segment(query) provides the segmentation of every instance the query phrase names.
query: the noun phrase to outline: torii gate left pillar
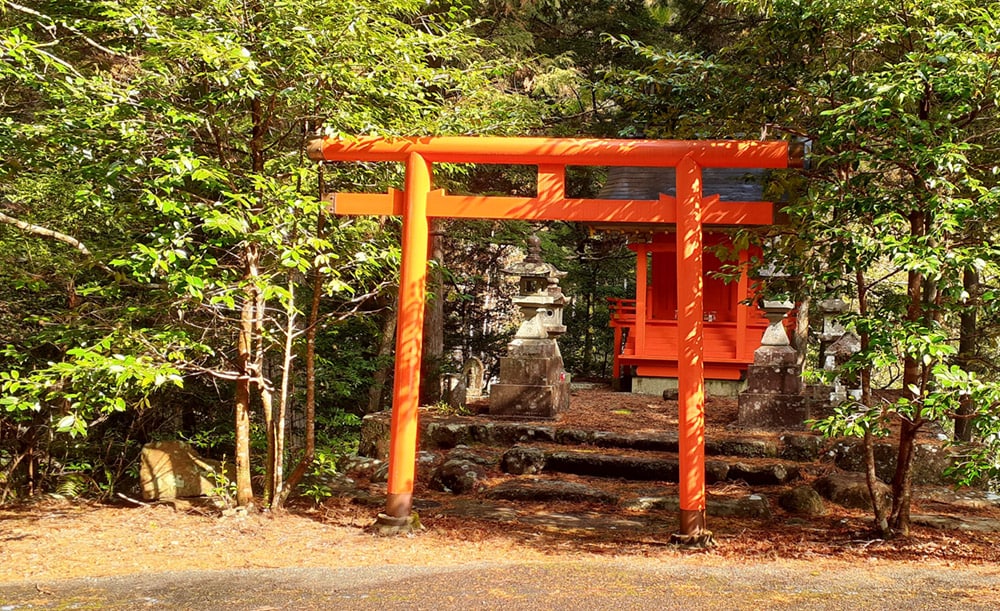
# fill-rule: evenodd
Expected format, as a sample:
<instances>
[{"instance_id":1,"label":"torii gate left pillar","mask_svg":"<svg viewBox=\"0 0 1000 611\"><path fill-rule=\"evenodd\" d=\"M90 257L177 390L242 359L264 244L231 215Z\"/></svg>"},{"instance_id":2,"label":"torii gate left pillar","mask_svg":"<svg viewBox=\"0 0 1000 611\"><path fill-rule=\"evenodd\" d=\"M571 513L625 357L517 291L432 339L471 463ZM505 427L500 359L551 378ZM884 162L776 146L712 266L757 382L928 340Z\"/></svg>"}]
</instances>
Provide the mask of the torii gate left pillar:
<instances>
[{"instance_id":1,"label":"torii gate left pillar","mask_svg":"<svg viewBox=\"0 0 1000 611\"><path fill-rule=\"evenodd\" d=\"M390 439L389 474L385 515L390 518L410 520L412 506L412 495L414 483L420 385L429 235L427 201L432 179L432 166L418 153L412 153L407 157L404 196L401 265L398 303L394 382Z\"/></svg>"},{"instance_id":2,"label":"torii gate left pillar","mask_svg":"<svg viewBox=\"0 0 1000 611\"><path fill-rule=\"evenodd\" d=\"M382 525L405 530L411 523L417 440L420 374L427 266L428 217L558 220L603 223L668 223L677 225L678 287L680 520L675 540L689 544L711 539L705 523L706 496L704 470L704 400L702 260L702 225L768 224L773 221L770 202L720 202L718 196L703 197L701 173L702 167L783 168L801 163L801 152L793 152L791 164L787 142L607 140L514 138L440 137L416 139L363 138L355 140L317 139L308 146L309 157L317 161L391 161L407 163L404 193L392 190L387 194L334 194L331 205L335 214L402 215L403 225L394 387L390 436L389 479L385 512L378 517ZM611 200L567 199L565 192L566 165L677 167L677 198L662 195L656 200ZM452 196L430 189L434 162L538 165L538 194L532 198L476 196Z\"/></svg>"}]
</instances>

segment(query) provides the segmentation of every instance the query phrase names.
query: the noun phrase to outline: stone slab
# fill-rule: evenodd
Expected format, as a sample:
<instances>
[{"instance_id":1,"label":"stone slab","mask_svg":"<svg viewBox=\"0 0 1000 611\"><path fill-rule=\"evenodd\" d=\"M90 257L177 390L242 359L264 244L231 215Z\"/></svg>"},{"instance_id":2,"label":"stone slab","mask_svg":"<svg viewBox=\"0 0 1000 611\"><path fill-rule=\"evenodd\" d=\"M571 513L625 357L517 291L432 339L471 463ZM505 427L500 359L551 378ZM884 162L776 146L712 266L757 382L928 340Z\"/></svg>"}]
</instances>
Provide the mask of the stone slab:
<instances>
[{"instance_id":1,"label":"stone slab","mask_svg":"<svg viewBox=\"0 0 1000 611\"><path fill-rule=\"evenodd\" d=\"M821 496L843 507L868 510L872 509L871 497L864 473L832 473L822 477L813 482L813 486ZM891 489L881 481L877 481L875 487L877 501L886 513L891 506Z\"/></svg>"},{"instance_id":2,"label":"stone slab","mask_svg":"<svg viewBox=\"0 0 1000 611\"><path fill-rule=\"evenodd\" d=\"M925 514L915 514L910 517L913 524L939 529L954 530L973 532L1000 532L1000 520L982 517L966 516L961 517L945 515Z\"/></svg>"},{"instance_id":3,"label":"stone slab","mask_svg":"<svg viewBox=\"0 0 1000 611\"><path fill-rule=\"evenodd\" d=\"M722 517L734 517L767 519L771 517L769 502L764 495L752 494L741 498L723 498L708 496L706 503L706 512L709 516ZM664 510L674 512L679 510L679 499L675 496L658 496L656 497L643 497L627 500L622 503L623 507L635 511Z\"/></svg>"},{"instance_id":4,"label":"stone slab","mask_svg":"<svg viewBox=\"0 0 1000 611\"><path fill-rule=\"evenodd\" d=\"M559 413L568 408L570 396L568 380L558 384L536 385L498 383L491 386L490 405L489 414L492 416L542 418L553 418Z\"/></svg>"},{"instance_id":5,"label":"stone slab","mask_svg":"<svg viewBox=\"0 0 1000 611\"><path fill-rule=\"evenodd\" d=\"M738 424L741 428L778 430L801 429L805 426L804 422L809 418L805 397L801 395L792 395L744 392L739 395Z\"/></svg>"},{"instance_id":6,"label":"stone slab","mask_svg":"<svg viewBox=\"0 0 1000 611\"><path fill-rule=\"evenodd\" d=\"M621 479L635 481L662 481L675 483L679 481L679 462L677 458L665 458L645 456L611 455L594 452L583 452L564 451L547 453L544 462L544 469L549 472L557 472L578 475ZM706 460L705 465L705 475L706 483L711 484L727 481L729 477L730 466L727 462L719 460Z\"/></svg>"},{"instance_id":7,"label":"stone slab","mask_svg":"<svg viewBox=\"0 0 1000 611\"><path fill-rule=\"evenodd\" d=\"M536 479L525 479L521 478L501 483L484 493L487 498L517 501L534 501L547 502L556 501L589 502L615 505L619 502L618 497L606 491L579 483Z\"/></svg>"},{"instance_id":8,"label":"stone slab","mask_svg":"<svg viewBox=\"0 0 1000 611\"><path fill-rule=\"evenodd\" d=\"M561 358L557 343L553 340L547 339L527 339L517 338L508 343L508 356L515 357L519 356L543 358Z\"/></svg>"}]
</instances>

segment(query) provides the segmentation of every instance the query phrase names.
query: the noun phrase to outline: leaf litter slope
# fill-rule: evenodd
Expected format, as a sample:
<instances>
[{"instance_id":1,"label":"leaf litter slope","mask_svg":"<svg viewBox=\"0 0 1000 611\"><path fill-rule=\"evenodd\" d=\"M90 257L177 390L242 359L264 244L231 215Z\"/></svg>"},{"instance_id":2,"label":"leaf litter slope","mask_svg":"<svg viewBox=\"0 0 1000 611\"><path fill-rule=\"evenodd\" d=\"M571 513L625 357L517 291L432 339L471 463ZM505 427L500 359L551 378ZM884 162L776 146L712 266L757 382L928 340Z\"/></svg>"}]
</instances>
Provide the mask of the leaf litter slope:
<instances>
[{"instance_id":1,"label":"leaf litter slope","mask_svg":"<svg viewBox=\"0 0 1000 611\"><path fill-rule=\"evenodd\" d=\"M868 534L870 517L864 512L831 507L826 515L808 520L789 516L776 508L771 519L710 518L719 546L708 551L682 551L667 545L677 517L669 511L653 511L639 515L603 506L569 503L520 504L516 511L526 519L498 520L495 514L448 510L459 503L475 506L480 499L460 499L419 486L416 492L431 508L420 515L427 530L413 537L379 538L366 533L379 506L336 497L317 507L303 500L292 505L286 514L219 515L219 511L184 502L140 506L106 505L78 501L44 500L0 509L0 582L39 581L149 573L176 570L300 567L352 567L385 565L444 566L493 561L542 562L555 558L684 559L723 566L746 561L809 561L819 569L857 562L931 562L940 567L977 565L986 568L1000 562L1000 533L915 528L912 538L896 541L874 540ZM676 428L676 403L653 398L598 391L574 394L572 413L560 417L560 426L632 432ZM724 428L735 418L735 400L711 400L706 411L710 435L732 434ZM996 509L927 503L926 509L954 516L1000 517ZM379 499L380 486L359 480Z\"/></svg>"}]
</instances>

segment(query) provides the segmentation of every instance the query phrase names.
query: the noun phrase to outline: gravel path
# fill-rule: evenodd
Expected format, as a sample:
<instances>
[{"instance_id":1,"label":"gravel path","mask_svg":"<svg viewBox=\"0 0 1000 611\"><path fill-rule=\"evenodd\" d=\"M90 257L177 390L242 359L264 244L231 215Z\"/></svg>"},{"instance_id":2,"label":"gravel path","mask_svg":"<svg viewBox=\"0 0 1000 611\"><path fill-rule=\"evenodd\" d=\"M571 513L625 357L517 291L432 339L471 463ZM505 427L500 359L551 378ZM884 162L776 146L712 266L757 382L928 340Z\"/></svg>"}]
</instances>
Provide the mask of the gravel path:
<instances>
[{"instance_id":1,"label":"gravel path","mask_svg":"<svg viewBox=\"0 0 1000 611\"><path fill-rule=\"evenodd\" d=\"M519 564L482 562L445 567L383 566L336 569L296 569L185 571L95 579L79 579L50 583L16 583L0 585L0 611L36 609L240 609L261 611L279 609L498 609L511 610L708 609L712 610L765 609L917 609L996 609L1000 603L1000 566L951 568L939 565L887 563L790 562L778 561L735 566L715 559L693 557L684 559L573 559Z\"/></svg>"}]
</instances>

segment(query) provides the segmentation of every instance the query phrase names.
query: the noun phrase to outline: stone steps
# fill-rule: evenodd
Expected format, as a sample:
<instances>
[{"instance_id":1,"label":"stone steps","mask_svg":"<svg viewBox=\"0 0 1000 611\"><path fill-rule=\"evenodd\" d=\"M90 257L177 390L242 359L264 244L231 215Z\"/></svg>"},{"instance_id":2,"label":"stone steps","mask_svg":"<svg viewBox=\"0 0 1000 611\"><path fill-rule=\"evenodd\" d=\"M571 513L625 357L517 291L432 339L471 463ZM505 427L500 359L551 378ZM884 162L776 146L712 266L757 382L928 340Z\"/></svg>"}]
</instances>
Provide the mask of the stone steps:
<instances>
[{"instance_id":1,"label":"stone steps","mask_svg":"<svg viewBox=\"0 0 1000 611\"><path fill-rule=\"evenodd\" d=\"M621 452L610 454L595 450L582 451L564 450L553 450L537 446L516 445L504 452L500 460L500 468L506 473L513 475L541 473L563 473L584 476L636 481L654 481L675 483L679 482L679 459L675 456L657 456L650 453ZM800 476L800 463L773 458L760 458L752 457L750 462L744 454L706 460L705 471L707 484L742 482L754 486L779 486L787 484Z\"/></svg>"},{"instance_id":2,"label":"stone steps","mask_svg":"<svg viewBox=\"0 0 1000 611\"><path fill-rule=\"evenodd\" d=\"M485 446L505 449L517 444L548 444L645 452L678 453L678 441L676 431L617 432L565 427L548 423L488 420L474 417L439 417L422 413L420 423L420 449L435 451L447 450L459 446ZM804 432L788 432L778 435L726 432L714 435L710 430L705 445L706 456L757 459L771 458L808 464L824 463L846 471L864 471L863 446L860 439L827 440L815 434ZM929 485L947 485L951 483L944 472L952 460L939 441L927 440L918 443L915 450L914 483ZM358 454L385 460L388 453L389 414L384 412L364 417L362 429L362 440ZM895 467L894 445L888 441L879 441L875 446L877 475L884 481L890 481Z\"/></svg>"},{"instance_id":3,"label":"stone steps","mask_svg":"<svg viewBox=\"0 0 1000 611\"><path fill-rule=\"evenodd\" d=\"M651 439L632 435L622 438L616 435L598 435L604 441L625 441L608 447L560 444L553 441L515 444L509 447L475 443L470 446L460 445L450 449L423 450L421 462L424 466L420 478L432 489L492 502L533 503L569 503L582 506L600 506L610 510L638 513L673 513L679 506L677 486L680 477L677 453L662 451L676 446L653 444L658 450L636 450L634 446L649 447ZM769 518L779 496L800 481L800 476L811 465L774 457L781 452L777 444L736 439L714 446L715 451L735 452L735 456L714 456L706 460L707 508L708 515ZM539 437L537 429L530 429L525 436L534 439ZM543 435L547 440L561 437L554 433Z\"/></svg>"},{"instance_id":4,"label":"stone steps","mask_svg":"<svg viewBox=\"0 0 1000 611\"><path fill-rule=\"evenodd\" d=\"M678 453L678 438L676 432L661 432L625 433L610 431L588 430L517 422L452 421L430 421L421 426L420 447L427 450L446 450L461 445L470 446L480 444L502 447L526 443L546 443L563 445L673 453ZM705 440L705 454L711 456L729 456L751 458L778 458L789 461L813 462L819 459L824 449L824 439L814 434L796 432L782 435L776 438L772 436L731 436Z\"/></svg>"},{"instance_id":5,"label":"stone steps","mask_svg":"<svg viewBox=\"0 0 1000 611\"><path fill-rule=\"evenodd\" d=\"M567 511L568 521L578 512L600 511L627 521L672 515L678 509L678 438L674 431L591 430L550 421L530 422L444 415L429 411L421 413L417 488L444 491L449 501L416 498L416 509L440 512L451 506L491 508L500 515L532 516L543 503L549 512ZM800 431L781 434L736 431L719 427L707 430L706 453L707 514L766 520L782 510L790 515L816 515L824 510L821 497L838 505L864 510L868 490L859 474L860 440L826 440L817 435ZM360 454L383 460L387 458L389 413L365 417ZM942 461L948 458L935 443L920 443L916 452L925 465L914 472L928 477L916 485L941 485ZM375 459L368 473L377 472L368 500L378 505L383 499L386 465ZM820 484L831 476L855 492L856 501L848 501ZM879 475L892 469L890 445L876 447Z\"/></svg>"},{"instance_id":6,"label":"stone steps","mask_svg":"<svg viewBox=\"0 0 1000 611\"><path fill-rule=\"evenodd\" d=\"M420 426L421 468L419 478L431 488L489 502L590 504L634 513L675 512L679 505L677 486L679 479L678 438L675 431L618 432L565 427L555 423L487 420L473 417L421 417ZM783 435L728 434L706 440L707 513L717 516L768 517L779 495L796 483L822 456L825 446L823 438L809 433L794 432ZM388 432L388 414L376 414L365 418L365 424L385 437ZM387 458L377 452L385 443L368 441L360 449L383 459ZM378 440L371 432L362 435L363 439Z\"/></svg>"}]
</instances>

